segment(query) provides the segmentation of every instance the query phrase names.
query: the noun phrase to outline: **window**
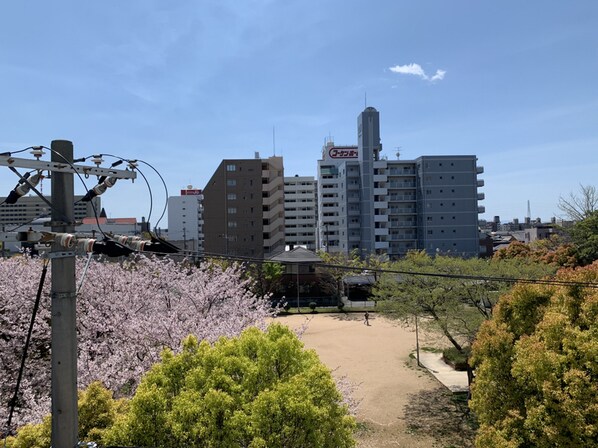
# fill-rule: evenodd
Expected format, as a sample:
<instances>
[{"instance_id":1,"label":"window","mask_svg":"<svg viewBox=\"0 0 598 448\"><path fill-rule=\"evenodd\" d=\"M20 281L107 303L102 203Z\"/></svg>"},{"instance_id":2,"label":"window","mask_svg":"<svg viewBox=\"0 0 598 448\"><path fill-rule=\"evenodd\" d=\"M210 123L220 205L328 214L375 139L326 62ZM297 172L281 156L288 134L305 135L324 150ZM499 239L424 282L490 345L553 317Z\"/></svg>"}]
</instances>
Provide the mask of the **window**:
<instances>
[{"instance_id":1,"label":"window","mask_svg":"<svg viewBox=\"0 0 598 448\"><path fill-rule=\"evenodd\" d=\"M236 165L234 164L227 164L226 167L226 171L231 172L237 171L236 170Z\"/></svg>"},{"instance_id":2,"label":"window","mask_svg":"<svg viewBox=\"0 0 598 448\"><path fill-rule=\"evenodd\" d=\"M427 233L428 234L430 235L433 234L433 230L428 230Z\"/></svg>"},{"instance_id":3,"label":"window","mask_svg":"<svg viewBox=\"0 0 598 448\"><path fill-rule=\"evenodd\" d=\"M227 186L236 186L236 179L227 179Z\"/></svg>"},{"instance_id":4,"label":"window","mask_svg":"<svg viewBox=\"0 0 598 448\"><path fill-rule=\"evenodd\" d=\"M235 200L237 199L236 194L237 193L231 193L227 194L227 199L230 200Z\"/></svg>"},{"instance_id":5,"label":"window","mask_svg":"<svg viewBox=\"0 0 598 448\"><path fill-rule=\"evenodd\" d=\"M237 226L237 222L235 221L228 221L228 224L227 224L229 228L236 228Z\"/></svg>"},{"instance_id":6,"label":"window","mask_svg":"<svg viewBox=\"0 0 598 448\"><path fill-rule=\"evenodd\" d=\"M235 207L228 207L228 214L236 214L237 212L237 208Z\"/></svg>"}]
</instances>

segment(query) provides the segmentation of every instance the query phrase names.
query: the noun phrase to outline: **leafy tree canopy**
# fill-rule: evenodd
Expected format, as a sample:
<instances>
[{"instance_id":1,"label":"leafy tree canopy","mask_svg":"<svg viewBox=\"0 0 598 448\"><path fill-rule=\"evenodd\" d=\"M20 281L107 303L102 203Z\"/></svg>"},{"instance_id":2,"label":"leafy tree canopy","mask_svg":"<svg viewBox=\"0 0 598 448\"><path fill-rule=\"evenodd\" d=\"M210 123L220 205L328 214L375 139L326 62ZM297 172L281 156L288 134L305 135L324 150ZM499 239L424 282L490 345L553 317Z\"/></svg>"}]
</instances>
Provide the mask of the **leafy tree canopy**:
<instances>
[{"instance_id":1,"label":"leafy tree canopy","mask_svg":"<svg viewBox=\"0 0 598 448\"><path fill-rule=\"evenodd\" d=\"M353 433L355 425L329 371L319 360L314 351L306 351L295 334L282 325L271 324L265 332L252 328L245 331L237 338L223 338L211 345L206 341L199 343L193 335L186 338L178 355L167 349L162 354L162 360L146 374L133 398L114 400L110 391L96 381L85 390L79 393L79 440L108 445L162 447L249 447L253 448L300 447L344 448L354 446ZM48 415L41 424L24 425L15 437L8 437L7 448L45 448L50 445L51 419Z\"/></svg>"},{"instance_id":2,"label":"leafy tree canopy","mask_svg":"<svg viewBox=\"0 0 598 448\"><path fill-rule=\"evenodd\" d=\"M265 333L253 327L246 330L237 338L223 338L212 345L190 336L185 340L181 354L173 354L169 349L162 353L162 361L154 366L144 377L127 411L106 434L105 441L111 444L145 446L176 447L184 446L201 447L354 447L352 434L355 425L353 417L349 415L330 373L313 351L306 351L294 333L282 325L271 324Z\"/></svg>"},{"instance_id":3,"label":"leafy tree canopy","mask_svg":"<svg viewBox=\"0 0 598 448\"><path fill-rule=\"evenodd\" d=\"M598 260L598 211L594 211L582 220L576 223L570 231L570 233L572 240L575 245L575 254L581 265L586 265Z\"/></svg>"},{"instance_id":4,"label":"leafy tree canopy","mask_svg":"<svg viewBox=\"0 0 598 448\"><path fill-rule=\"evenodd\" d=\"M549 264L560 267L576 267L579 263L576 254L576 246L561 236L556 234L547 239L542 239L534 241L528 244L518 241L511 242L507 247L499 249L494 255L493 259L497 260L516 259Z\"/></svg>"},{"instance_id":5,"label":"leafy tree canopy","mask_svg":"<svg viewBox=\"0 0 598 448\"><path fill-rule=\"evenodd\" d=\"M500 300L492 319L483 323L473 348L472 361L476 369L476 378L472 387L471 407L476 412L480 425L476 443L478 447L514 448L583 447L598 446L598 289L578 286L545 286L519 285ZM598 262L584 268L559 270L557 278L561 280L598 283Z\"/></svg>"},{"instance_id":6,"label":"leafy tree canopy","mask_svg":"<svg viewBox=\"0 0 598 448\"><path fill-rule=\"evenodd\" d=\"M509 289L512 282L495 280L489 278L541 278L554 272L555 267L525 259L466 259L444 256L431 257L423 252L409 252L405 258L392 264L389 268L396 271L431 275L402 274L384 274L375 287L373 293L380 301L379 308L390 317L401 319L411 319L414 315L426 318L430 326L445 335L457 350L463 352L464 348L472 342L482 321L490 317L492 308L501 294ZM458 276L471 277L487 277L488 279L457 278Z\"/></svg>"}]
</instances>

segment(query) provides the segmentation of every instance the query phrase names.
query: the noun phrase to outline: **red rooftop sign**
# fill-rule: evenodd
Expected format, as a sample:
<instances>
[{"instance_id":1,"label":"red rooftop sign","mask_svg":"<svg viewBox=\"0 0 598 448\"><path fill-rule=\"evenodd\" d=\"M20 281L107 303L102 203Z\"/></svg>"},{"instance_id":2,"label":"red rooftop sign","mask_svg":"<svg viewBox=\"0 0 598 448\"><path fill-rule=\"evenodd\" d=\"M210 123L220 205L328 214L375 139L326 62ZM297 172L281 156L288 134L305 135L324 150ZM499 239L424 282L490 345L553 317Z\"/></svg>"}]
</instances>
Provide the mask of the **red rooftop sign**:
<instances>
[{"instance_id":1,"label":"red rooftop sign","mask_svg":"<svg viewBox=\"0 0 598 448\"><path fill-rule=\"evenodd\" d=\"M202 194L202 190L200 189L183 189L185 190L181 190L181 196L190 195L200 195Z\"/></svg>"},{"instance_id":2,"label":"red rooftop sign","mask_svg":"<svg viewBox=\"0 0 598 448\"><path fill-rule=\"evenodd\" d=\"M329 156L334 159L356 158L358 157L358 153L357 149L353 148L337 147L333 147L329 149Z\"/></svg>"}]
</instances>

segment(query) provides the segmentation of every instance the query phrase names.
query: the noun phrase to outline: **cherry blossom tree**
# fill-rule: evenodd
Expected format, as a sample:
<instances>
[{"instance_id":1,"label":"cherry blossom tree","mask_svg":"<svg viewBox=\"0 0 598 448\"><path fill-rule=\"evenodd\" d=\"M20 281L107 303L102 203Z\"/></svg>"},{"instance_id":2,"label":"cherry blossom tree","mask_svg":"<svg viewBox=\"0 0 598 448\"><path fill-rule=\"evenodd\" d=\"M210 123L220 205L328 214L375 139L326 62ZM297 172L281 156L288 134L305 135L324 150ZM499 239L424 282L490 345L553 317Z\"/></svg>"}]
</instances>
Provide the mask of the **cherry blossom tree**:
<instances>
[{"instance_id":1,"label":"cherry blossom tree","mask_svg":"<svg viewBox=\"0 0 598 448\"><path fill-rule=\"evenodd\" d=\"M214 341L223 336L230 337L236 336L249 326L264 327L265 318L272 314L268 301L256 297L250 291L250 280L245 280L239 267L210 265L200 268L166 259L140 257L122 262L92 260L88 268L84 268L85 258L77 260L77 275L86 274L77 298L79 389L98 379L118 396L131 396L142 374L160 359L160 353L165 347L178 352L182 339L191 333L200 340ZM0 383L0 433L4 432L9 402L13 394L24 343L42 268L42 260L23 257L0 260ZM14 425L37 421L49 412L50 392L50 273L46 282L39 312L36 321L18 402Z\"/></svg>"}]
</instances>

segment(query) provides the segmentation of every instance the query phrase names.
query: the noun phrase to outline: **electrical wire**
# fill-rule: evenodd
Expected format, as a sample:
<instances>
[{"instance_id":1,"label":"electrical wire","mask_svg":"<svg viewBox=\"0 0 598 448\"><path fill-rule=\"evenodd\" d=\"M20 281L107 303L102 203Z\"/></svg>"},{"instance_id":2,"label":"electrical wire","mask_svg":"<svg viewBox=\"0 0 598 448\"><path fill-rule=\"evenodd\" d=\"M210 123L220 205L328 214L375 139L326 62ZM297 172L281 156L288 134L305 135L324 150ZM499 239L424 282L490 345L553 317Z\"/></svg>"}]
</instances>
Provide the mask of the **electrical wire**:
<instances>
[{"instance_id":1,"label":"electrical wire","mask_svg":"<svg viewBox=\"0 0 598 448\"><path fill-rule=\"evenodd\" d=\"M0 156L11 156L34 148L33 146L29 146L29 147L20 150L14 151L9 151L0 153Z\"/></svg>"},{"instance_id":2,"label":"electrical wire","mask_svg":"<svg viewBox=\"0 0 598 448\"><path fill-rule=\"evenodd\" d=\"M142 160L137 160L140 162L150 167L158 176L162 182L163 185L165 190L165 204L161 214L158 220L154 226L154 229L157 228L159 223L160 223L164 216L166 212L168 204L168 189L166 183L164 179L157 169L147 162L146 162Z\"/></svg>"},{"instance_id":3,"label":"electrical wire","mask_svg":"<svg viewBox=\"0 0 598 448\"><path fill-rule=\"evenodd\" d=\"M85 277L91 261L93 254L91 251L88 255L86 263L77 289L76 294L80 294L79 293L83 285Z\"/></svg>"},{"instance_id":4,"label":"electrical wire","mask_svg":"<svg viewBox=\"0 0 598 448\"><path fill-rule=\"evenodd\" d=\"M36 220L51 216L51 214L50 213L46 213L40 215L25 223L20 224L13 228L9 230L6 230L6 232L13 232L22 227L25 226L31 225Z\"/></svg>"},{"instance_id":5,"label":"electrical wire","mask_svg":"<svg viewBox=\"0 0 598 448\"><path fill-rule=\"evenodd\" d=\"M551 279L546 279L515 277L503 277L481 276L456 274L438 273L432 273L417 271L405 271L381 268L361 267L354 267L334 264L318 263L318 267L343 270L350 272L360 272L367 271L382 274L393 274L443 278L452 279L458 279L476 281L515 283L538 284L557 286L574 286L594 288L598 288L598 283L594 282L579 282ZM238 256L234 256L216 253L191 251L177 254L168 253L135 251L140 254L146 255L150 254L186 258L192 257L201 259L210 258L242 263L265 264L269 263L290 264L308 264L310 263L283 262L272 260L266 260L254 257Z\"/></svg>"},{"instance_id":6,"label":"electrical wire","mask_svg":"<svg viewBox=\"0 0 598 448\"><path fill-rule=\"evenodd\" d=\"M163 185L165 192L165 202L164 207L160 216L158 220L154 226L156 229L163 218L166 212L168 204L168 188L165 181L163 177L160 173L154 166L147 162L143 160L139 159L125 159L121 157L112 154L102 153L101 155L115 158L130 163L134 161L142 163L150 168L157 174L161 181ZM150 189L150 199L151 197L151 187ZM149 183L148 186L149 189ZM148 220L149 223L149 217Z\"/></svg>"},{"instance_id":7,"label":"electrical wire","mask_svg":"<svg viewBox=\"0 0 598 448\"><path fill-rule=\"evenodd\" d=\"M35 320L39 307L44 284L46 276L49 259L45 259L43 263L43 267L34 305L28 331L19 369L15 391L13 397L9 402L10 409L6 429L7 427L4 443L4 447L6 447L7 439L10 429L14 412L16 405L22 379L29 346L30 344Z\"/></svg>"},{"instance_id":8,"label":"electrical wire","mask_svg":"<svg viewBox=\"0 0 598 448\"><path fill-rule=\"evenodd\" d=\"M136 169L142 177L144 180L148 188L150 202L150 206L147 221L150 222L152 212L153 208L153 196L152 192L151 187L146 177L141 170L140 170L138 166Z\"/></svg>"}]
</instances>

